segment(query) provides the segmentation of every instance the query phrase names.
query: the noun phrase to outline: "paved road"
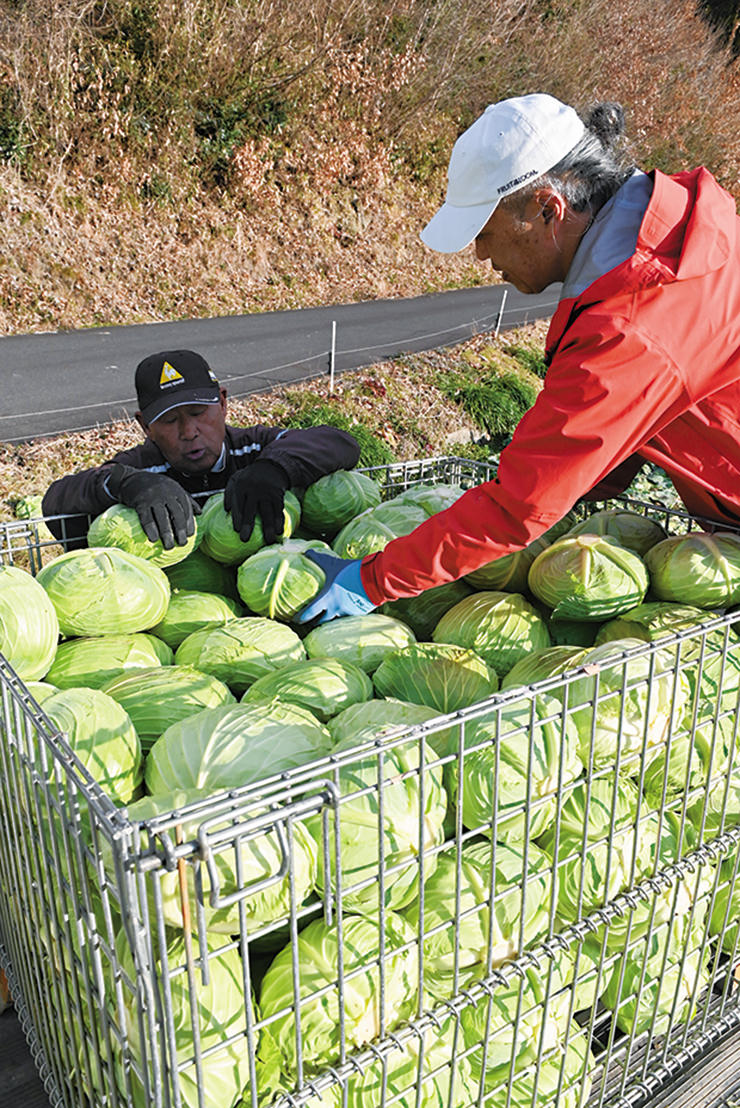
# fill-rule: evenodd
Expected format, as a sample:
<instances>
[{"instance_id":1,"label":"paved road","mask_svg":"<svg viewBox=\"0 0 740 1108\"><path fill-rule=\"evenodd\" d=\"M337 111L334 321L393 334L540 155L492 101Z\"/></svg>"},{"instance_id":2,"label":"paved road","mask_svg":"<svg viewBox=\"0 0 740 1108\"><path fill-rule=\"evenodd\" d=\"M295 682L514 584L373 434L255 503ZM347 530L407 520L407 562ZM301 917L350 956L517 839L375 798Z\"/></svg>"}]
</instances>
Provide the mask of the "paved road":
<instances>
[{"instance_id":1,"label":"paved road","mask_svg":"<svg viewBox=\"0 0 740 1108\"><path fill-rule=\"evenodd\" d=\"M157 350L185 347L203 352L231 396L240 397L279 385L329 374L332 367L336 373L376 363L401 353L447 346L484 331L510 328L551 315L557 302L558 285L537 296L524 296L508 285L493 285L401 300L379 300L339 306L197 320L4 337L0 339L0 442L13 443L63 432L81 430L132 415L136 407L133 391L133 371L140 358Z\"/></svg>"}]
</instances>

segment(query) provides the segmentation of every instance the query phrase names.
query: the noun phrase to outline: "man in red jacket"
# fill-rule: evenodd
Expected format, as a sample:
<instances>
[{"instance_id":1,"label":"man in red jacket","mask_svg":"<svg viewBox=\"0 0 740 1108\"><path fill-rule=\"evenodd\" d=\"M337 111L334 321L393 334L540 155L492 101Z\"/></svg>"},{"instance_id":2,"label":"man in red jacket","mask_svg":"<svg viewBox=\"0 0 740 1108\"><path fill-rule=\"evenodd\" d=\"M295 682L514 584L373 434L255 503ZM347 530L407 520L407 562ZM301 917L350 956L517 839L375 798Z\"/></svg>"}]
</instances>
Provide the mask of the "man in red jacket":
<instances>
[{"instance_id":1,"label":"man in red jacket","mask_svg":"<svg viewBox=\"0 0 740 1108\"><path fill-rule=\"evenodd\" d=\"M623 117L619 104L598 104L584 124L573 109L545 94L535 94L494 103L457 141L449 161L447 199L421 234L424 242L438 251L455 252L474 242L476 254L521 291L534 293L562 281L562 293L546 339L547 371L543 389L501 455L496 479L467 491L459 500L380 552L355 561L316 557L327 573L327 586L300 614L304 622L360 612L458 578L503 555L526 546L565 515L578 499L621 492L646 460L664 468L692 515L740 526L740 224L734 200L703 167L671 176L638 171L621 153Z\"/></svg>"},{"instance_id":2,"label":"man in red jacket","mask_svg":"<svg viewBox=\"0 0 740 1108\"><path fill-rule=\"evenodd\" d=\"M203 356L190 350L171 350L149 355L138 365L135 380L139 409L135 415L146 436L144 443L119 453L103 465L54 481L43 498L42 509L51 532L71 546L83 545L88 516L96 516L116 502L134 508L150 541L161 539L166 550L185 543L194 530L194 515L200 513L200 501L210 493L224 489L224 505L242 539L246 541L259 514L267 544L282 535L284 492L292 486L304 487L333 470L354 468L359 458L359 445L349 433L329 426L285 430L263 425L244 428L226 425L226 394Z\"/></svg>"}]
</instances>

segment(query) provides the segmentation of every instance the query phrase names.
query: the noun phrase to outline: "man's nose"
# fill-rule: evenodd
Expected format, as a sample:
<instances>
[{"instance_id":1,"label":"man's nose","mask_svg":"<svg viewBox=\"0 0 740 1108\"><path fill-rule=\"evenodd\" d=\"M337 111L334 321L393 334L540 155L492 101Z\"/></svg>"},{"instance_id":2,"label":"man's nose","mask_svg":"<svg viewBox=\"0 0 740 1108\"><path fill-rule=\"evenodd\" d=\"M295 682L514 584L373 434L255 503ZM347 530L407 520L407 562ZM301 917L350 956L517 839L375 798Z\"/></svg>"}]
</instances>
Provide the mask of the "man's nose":
<instances>
[{"instance_id":1,"label":"man's nose","mask_svg":"<svg viewBox=\"0 0 740 1108\"><path fill-rule=\"evenodd\" d=\"M489 256L483 236L480 236L475 239L475 250L476 256L479 261L485 261Z\"/></svg>"}]
</instances>

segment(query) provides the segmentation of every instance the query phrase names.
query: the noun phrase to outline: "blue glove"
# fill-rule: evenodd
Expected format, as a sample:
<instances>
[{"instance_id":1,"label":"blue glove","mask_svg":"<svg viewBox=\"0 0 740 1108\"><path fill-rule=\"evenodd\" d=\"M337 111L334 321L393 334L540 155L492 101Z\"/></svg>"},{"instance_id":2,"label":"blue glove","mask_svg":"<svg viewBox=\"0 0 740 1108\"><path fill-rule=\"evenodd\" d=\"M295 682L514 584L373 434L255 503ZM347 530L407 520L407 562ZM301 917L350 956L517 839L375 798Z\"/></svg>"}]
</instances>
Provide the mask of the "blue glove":
<instances>
[{"instance_id":1,"label":"blue glove","mask_svg":"<svg viewBox=\"0 0 740 1108\"><path fill-rule=\"evenodd\" d=\"M346 559L312 548L305 550L305 555L317 564L325 572L326 581L323 588L312 601L301 610L293 620L298 623L308 623L318 618L317 623L323 623L340 616L365 614L376 606L369 600L361 581L360 572L361 559Z\"/></svg>"}]
</instances>

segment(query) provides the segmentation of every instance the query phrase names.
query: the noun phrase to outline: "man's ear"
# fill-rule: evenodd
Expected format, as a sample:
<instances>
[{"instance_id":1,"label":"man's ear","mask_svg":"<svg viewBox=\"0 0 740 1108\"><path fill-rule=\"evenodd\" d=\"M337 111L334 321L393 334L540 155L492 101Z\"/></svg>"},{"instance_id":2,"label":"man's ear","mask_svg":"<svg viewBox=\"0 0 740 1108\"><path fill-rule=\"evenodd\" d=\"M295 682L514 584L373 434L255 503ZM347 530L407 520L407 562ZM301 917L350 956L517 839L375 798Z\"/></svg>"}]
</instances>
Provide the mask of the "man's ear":
<instances>
[{"instance_id":1,"label":"man's ear","mask_svg":"<svg viewBox=\"0 0 740 1108\"><path fill-rule=\"evenodd\" d=\"M145 423L143 419L140 411L135 411L135 418L137 422L138 422L144 433L148 438L148 424Z\"/></svg>"},{"instance_id":2,"label":"man's ear","mask_svg":"<svg viewBox=\"0 0 740 1108\"><path fill-rule=\"evenodd\" d=\"M535 199L538 205L540 217L546 225L553 221L562 222L565 218L567 211L567 204L563 196L552 188L541 188L535 194Z\"/></svg>"}]
</instances>

